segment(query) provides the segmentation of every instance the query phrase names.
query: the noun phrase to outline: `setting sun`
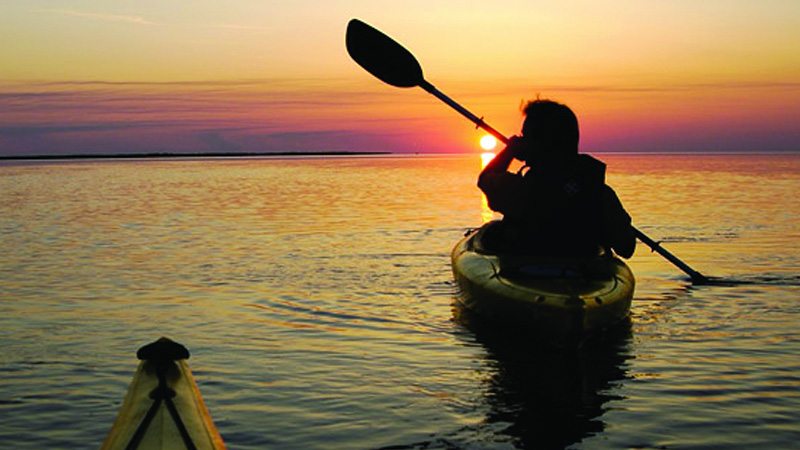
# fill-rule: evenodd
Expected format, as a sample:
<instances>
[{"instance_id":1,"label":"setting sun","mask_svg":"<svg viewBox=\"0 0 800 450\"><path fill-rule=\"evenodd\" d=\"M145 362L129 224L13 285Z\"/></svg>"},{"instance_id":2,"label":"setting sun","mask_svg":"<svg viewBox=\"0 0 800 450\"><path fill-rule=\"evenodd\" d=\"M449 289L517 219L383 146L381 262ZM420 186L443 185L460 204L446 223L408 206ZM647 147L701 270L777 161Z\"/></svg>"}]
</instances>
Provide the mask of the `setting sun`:
<instances>
[{"instance_id":1,"label":"setting sun","mask_svg":"<svg viewBox=\"0 0 800 450\"><path fill-rule=\"evenodd\" d=\"M480 146L485 150L492 150L496 147L497 143L497 139L493 136L488 134L483 136L480 140Z\"/></svg>"}]
</instances>

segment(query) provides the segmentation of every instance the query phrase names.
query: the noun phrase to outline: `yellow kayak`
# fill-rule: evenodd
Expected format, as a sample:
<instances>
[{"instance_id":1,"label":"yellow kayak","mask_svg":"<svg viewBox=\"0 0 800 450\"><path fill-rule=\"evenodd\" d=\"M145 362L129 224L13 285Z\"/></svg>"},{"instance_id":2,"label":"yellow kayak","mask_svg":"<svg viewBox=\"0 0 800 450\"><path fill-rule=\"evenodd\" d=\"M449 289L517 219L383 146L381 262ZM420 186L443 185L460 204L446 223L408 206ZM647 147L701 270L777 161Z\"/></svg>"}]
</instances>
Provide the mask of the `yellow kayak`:
<instances>
[{"instance_id":1,"label":"yellow kayak","mask_svg":"<svg viewBox=\"0 0 800 450\"><path fill-rule=\"evenodd\" d=\"M224 449L225 445L210 416L187 362L190 352L183 346L164 337L139 349L137 355L141 361L137 369L116 419L101 449L139 449L143 450L158 449Z\"/></svg>"},{"instance_id":2,"label":"yellow kayak","mask_svg":"<svg viewBox=\"0 0 800 450\"><path fill-rule=\"evenodd\" d=\"M451 254L453 274L459 288L458 299L466 309L480 317L504 324L518 325L529 331L549 337L556 341L571 338L580 338L615 325L628 317L636 281L629 267L619 258L610 254L587 257L558 258L529 255L511 252L499 253L487 249L482 242L483 235L497 222L491 222L467 234L454 248Z\"/></svg>"}]
</instances>

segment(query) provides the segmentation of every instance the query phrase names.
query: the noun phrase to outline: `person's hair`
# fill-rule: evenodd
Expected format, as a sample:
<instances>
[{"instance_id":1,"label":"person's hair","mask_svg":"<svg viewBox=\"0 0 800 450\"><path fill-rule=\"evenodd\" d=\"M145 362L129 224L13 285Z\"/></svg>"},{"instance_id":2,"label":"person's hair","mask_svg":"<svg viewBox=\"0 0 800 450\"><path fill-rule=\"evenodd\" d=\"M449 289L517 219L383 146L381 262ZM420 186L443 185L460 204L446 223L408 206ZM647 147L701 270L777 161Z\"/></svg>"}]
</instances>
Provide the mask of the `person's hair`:
<instances>
[{"instance_id":1,"label":"person's hair","mask_svg":"<svg viewBox=\"0 0 800 450\"><path fill-rule=\"evenodd\" d=\"M551 100L538 99L530 101L522 108L526 117L522 129L523 136L532 135L540 144L543 150L547 152L557 152L565 155L578 153L579 129L577 118L571 109L565 105Z\"/></svg>"}]
</instances>

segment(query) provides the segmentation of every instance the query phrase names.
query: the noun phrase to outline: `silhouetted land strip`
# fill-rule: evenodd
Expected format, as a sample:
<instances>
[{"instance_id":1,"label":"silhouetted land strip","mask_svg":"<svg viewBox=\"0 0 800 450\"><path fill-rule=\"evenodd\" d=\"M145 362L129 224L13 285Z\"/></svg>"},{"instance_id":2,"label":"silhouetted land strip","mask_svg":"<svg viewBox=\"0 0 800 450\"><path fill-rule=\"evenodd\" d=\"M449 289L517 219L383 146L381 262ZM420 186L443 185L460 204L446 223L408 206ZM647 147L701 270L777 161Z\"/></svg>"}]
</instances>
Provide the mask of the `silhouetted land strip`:
<instances>
[{"instance_id":1,"label":"silhouetted land strip","mask_svg":"<svg viewBox=\"0 0 800 450\"><path fill-rule=\"evenodd\" d=\"M350 156L373 155L383 155L392 153L373 151L369 152L339 151L332 151L330 152L234 152L178 153L154 152L156 153L132 153L110 154L78 154L56 155L28 155L0 156L0 160L49 160L72 159L125 159L148 158L218 158L241 157L269 157L273 156L277 157L286 156Z\"/></svg>"}]
</instances>

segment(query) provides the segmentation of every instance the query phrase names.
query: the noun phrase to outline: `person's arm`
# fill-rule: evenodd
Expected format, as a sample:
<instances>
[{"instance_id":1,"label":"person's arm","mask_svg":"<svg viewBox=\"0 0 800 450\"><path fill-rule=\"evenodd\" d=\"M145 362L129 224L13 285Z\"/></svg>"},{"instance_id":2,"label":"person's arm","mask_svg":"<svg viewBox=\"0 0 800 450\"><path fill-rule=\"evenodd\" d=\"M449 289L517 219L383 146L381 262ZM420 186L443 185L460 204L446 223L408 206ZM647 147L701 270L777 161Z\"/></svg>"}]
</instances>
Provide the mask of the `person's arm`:
<instances>
[{"instance_id":1,"label":"person's arm","mask_svg":"<svg viewBox=\"0 0 800 450\"><path fill-rule=\"evenodd\" d=\"M478 179L478 186L486 196L490 208L505 215L518 211L520 207L520 198L522 191L522 177L508 172L508 168L513 160L519 154L521 146L520 138L514 136L509 141L508 145L493 158L482 171Z\"/></svg>"},{"instance_id":2,"label":"person's arm","mask_svg":"<svg viewBox=\"0 0 800 450\"><path fill-rule=\"evenodd\" d=\"M629 258L633 255L636 244L636 239L633 227L631 225L631 217L625 210L613 189L606 185L604 188L603 203L603 207L604 237L610 247L619 255L625 258Z\"/></svg>"},{"instance_id":3,"label":"person's arm","mask_svg":"<svg viewBox=\"0 0 800 450\"><path fill-rule=\"evenodd\" d=\"M513 144L515 137L512 137L507 146L502 150L486 165L481 174L487 173L506 172L516 155L516 146Z\"/></svg>"}]
</instances>

